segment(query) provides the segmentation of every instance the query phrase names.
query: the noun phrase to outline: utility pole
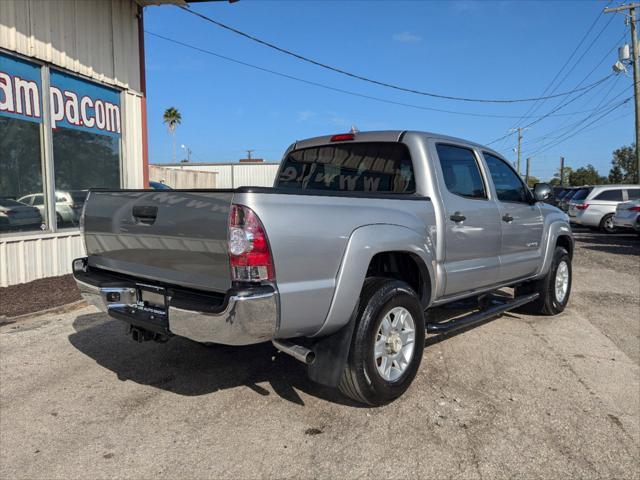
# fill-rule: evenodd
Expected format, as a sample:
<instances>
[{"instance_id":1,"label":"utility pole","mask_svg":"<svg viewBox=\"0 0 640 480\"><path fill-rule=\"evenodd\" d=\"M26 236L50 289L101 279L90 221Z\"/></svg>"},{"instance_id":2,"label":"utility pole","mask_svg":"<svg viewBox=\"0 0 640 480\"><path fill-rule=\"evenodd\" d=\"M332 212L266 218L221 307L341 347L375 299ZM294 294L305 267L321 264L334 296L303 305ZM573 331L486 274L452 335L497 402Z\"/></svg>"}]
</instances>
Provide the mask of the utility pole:
<instances>
[{"instance_id":1,"label":"utility pole","mask_svg":"<svg viewBox=\"0 0 640 480\"><path fill-rule=\"evenodd\" d=\"M527 186L529 186L530 168L530 157L527 157L526 162L526 169L525 182Z\"/></svg>"},{"instance_id":2,"label":"utility pole","mask_svg":"<svg viewBox=\"0 0 640 480\"><path fill-rule=\"evenodd\" d=\"M638 40L636 30L636 8L640 8L640 3L630 3L632 4L622 5L618 7L605 8L603 13L613 13L627 11L629 16L632 50L633 77L634 83L635 111L636 156L636 164L637 168L636 177L636 182L640 184L640 73L638 44Z\"/></svg>"},{"instance_id":3,"label":"utility pole","mask_svg":"<svg viewBox=\"0 0 640 480\"><path fill-rule=\"evenodd\" d=\"M564 186L564 161L565 161L564 157L560 157L560 186Z\"/></svg>"},{"instance_id":4,"label":"utility pole","mask_svg":"<svg viewBox=\"0 0 640 480\"><path fill-rule=\"evenodd\" d=\"M519 176L521 173L521 154L522 150L521 146L522 138L522 133L523 131L529 129L527 128L518 127L513 129L509 130L509 132L513 132L517 131L518 135L517 156L517 160L516 169Z\"/></svg>"}]
</instances>

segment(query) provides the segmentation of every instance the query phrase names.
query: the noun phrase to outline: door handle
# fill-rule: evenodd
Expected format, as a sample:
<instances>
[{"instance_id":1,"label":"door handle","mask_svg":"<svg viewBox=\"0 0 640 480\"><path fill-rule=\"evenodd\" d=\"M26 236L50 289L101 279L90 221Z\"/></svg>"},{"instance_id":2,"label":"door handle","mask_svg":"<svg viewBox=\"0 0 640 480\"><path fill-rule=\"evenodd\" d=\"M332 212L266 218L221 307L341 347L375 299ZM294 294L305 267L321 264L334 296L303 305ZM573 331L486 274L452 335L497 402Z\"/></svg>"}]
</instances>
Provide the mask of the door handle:
<instances>
[{"instance_id":1,"label":"door handle","mask_svg":"<svg viewBox=\"0 0 640 480\"><path fill-rule=\"evenodd\" d=\"M154 223L157 216L158 206L134 206L132 210L132 214L138 223L142 223L150 225Z\"/></svg>"},{"instance_id":2,"label":"door handle","mask_svg":"<svg viewBox=\"0 0 640 480\"><path fill-rule=\"evenodd\" d=\"M455 222L458 223L462 222L467 219L466 218L461 212L456 212L450 216L450 219Z\"/></svg>"},{"instance_id":3,"label":"door handle","mask_svg":"<svg viewBox=\"0 0 640 480\"><path fill-rule=\"evenodd\" d=\"M513 222L514 218L511 214L507 213L502 216L502 220L507 223Z\"/></svg>"}]
</instances>

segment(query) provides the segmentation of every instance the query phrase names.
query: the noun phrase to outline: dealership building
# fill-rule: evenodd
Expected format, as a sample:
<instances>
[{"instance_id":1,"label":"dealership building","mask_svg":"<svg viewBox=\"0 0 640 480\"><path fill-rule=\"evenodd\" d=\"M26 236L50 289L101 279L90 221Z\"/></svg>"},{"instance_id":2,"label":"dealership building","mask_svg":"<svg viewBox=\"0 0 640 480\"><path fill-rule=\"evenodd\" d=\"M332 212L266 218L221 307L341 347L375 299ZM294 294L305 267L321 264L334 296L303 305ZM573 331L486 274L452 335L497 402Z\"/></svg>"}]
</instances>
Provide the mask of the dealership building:
<instances>
[{"instance_id":1,"label":"dealership building","mask_svg":"<svg viewBox=\"0 0 640 480\"><path fill-rule=\"evenodd\" d=\"M68 273L72 259L84 253L78 225L79 215L87 188L144 188L148 181L143 24L143 8L149 5L186 3L181 0L1 0L0 5L0 287Z\"/></svg>"}]
</instances>

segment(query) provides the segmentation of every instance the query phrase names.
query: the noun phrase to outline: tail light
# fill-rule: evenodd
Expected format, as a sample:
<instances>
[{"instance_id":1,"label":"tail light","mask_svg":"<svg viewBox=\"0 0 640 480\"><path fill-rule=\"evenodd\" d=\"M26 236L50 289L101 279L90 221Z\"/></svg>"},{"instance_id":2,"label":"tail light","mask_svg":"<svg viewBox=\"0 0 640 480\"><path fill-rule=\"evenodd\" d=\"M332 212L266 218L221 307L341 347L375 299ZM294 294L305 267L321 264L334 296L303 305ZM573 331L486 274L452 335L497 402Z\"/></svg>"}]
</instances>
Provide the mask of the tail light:
<instances>
[{"instance_id":1,"label":"tail light","mask_svg":"<svg viewBox=\"0 0 640 480\"><path fill-rule=\"evenodd\" d=\"M263 226L257 215L249 207L233 204L231 208L229 220L229 227L228 248L230 256L230 261L232 280L237 281L247 281L251 282L270 281L275 279L273 264L266 234Z\"/></svg>"},{"instance_id":2,"label":"tail light","mask_svg":"<svg viewBox=\"0 0 640 480\"><path fill-rule=\"evenodd\" d=\"M636 205L631 207L628 209L631 211L637 212L640 212L640 205Z\"/></svg>"},{"instance_id":3,"label":"tail light","mask_svg":"<svg viewBox=\"0 0 640 480\"><path fill-rule=\"evenodd\" d=\"M589 204L585 203L581 203L583 204L576 204L575 207L576 209L581 210L586 210L589 206Z\"/></svg>"}]
</instances>

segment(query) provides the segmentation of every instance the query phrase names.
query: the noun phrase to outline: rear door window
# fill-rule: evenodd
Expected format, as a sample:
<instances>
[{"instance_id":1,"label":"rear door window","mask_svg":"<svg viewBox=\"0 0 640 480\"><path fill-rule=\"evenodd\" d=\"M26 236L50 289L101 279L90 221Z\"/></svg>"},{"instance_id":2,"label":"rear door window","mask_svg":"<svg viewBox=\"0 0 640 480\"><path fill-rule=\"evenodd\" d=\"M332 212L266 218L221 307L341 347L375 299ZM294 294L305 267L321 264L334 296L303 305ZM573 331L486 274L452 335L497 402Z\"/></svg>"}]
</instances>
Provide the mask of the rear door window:
<instances>
[{"instance_id":1,"label":"rear door window","mask_svg":"<svg viewBox=\"0 0 640 480\"><path fill-rule=\"evenodd\" d=\"M326 145L291 151L284 161L278 177L277 187L298 190L318 190L407 194L415 193L415 179L411 156L405 144L394 142L360 142L347 144Z\"/></svg>"},{"instance_id":2,"label":"rear door window","mask_svg":"<svg viewBox=\"0 0 640 480\"><path fill-rule=\"evenodd\" d=\"M474 153L471 149L445 144L437 144L436 148L443 174L445 184L449 192L466 198L483 199L487 197L478 164Z\"/></svg>"},{"instance_id":3,"label":"rear door window","mask_svg":"<svg viewBox=\"0 0 640 480\"><path fill-rule=\"evenodd\" d=\"M584 188L577 191L572 198L572 201L577 201L586 199L592 189L590 188Z\"/></svg>"},{"instance_id":4,"label":"rear door window","mask_svg":"<svg viewBox=\"0 0 640 480\"><path fill-rule=\"evenodd\" d=\"M607 190L598 194L595 198L595 200L612 201L622 201L622 189L617 189L613 190Z\"/></svg>"},{"instance_id":5,"label":"rear door window","mask_svg":"<svg viewBox=\"0 0 640 480\"><path fill-rule=\"evenodd\" d=\"M635 200L640 199L640 189L636 188L632 188L634 189L628 189L627 191L629 200Z\"/></svg>"}]
</instances>

